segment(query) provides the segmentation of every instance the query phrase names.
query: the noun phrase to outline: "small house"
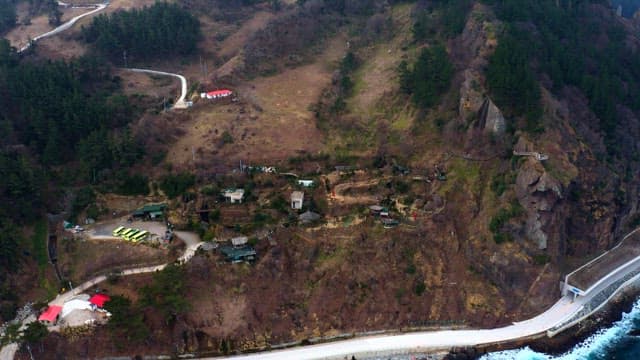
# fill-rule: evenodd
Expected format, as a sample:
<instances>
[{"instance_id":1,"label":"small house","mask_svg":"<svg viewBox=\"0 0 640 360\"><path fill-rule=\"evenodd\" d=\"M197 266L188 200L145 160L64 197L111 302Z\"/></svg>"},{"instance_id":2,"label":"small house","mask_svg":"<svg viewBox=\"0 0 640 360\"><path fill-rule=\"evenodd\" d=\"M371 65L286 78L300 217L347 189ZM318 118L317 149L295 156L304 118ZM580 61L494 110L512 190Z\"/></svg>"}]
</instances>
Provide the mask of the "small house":
<instances>
[{"instance_id":1,"label":"small house","mask_svg":"<svg viewBox=\"0 0 640 360\"><path fill-rule=\"evenodd\" d=\"M164 212L168 206L163 203L159 204L149 204L142 207L136 210L132 213L132 217L135 219L156 220L160 220L164 218Z\"/></svg>"},{"instance_id":2,"label":"small house","mask_svg":"<svg viewBox=\"0 0 640 360\"><path fill-rule=\"evenodd\" d=\"M312 180L297 180L298 185L304 187L310 187L314 186L314 181Z\"/></svg>"},{"instance_id":3,"label":"small house","mask_svg":"<svg viewBox=\"0 0 640 360\"><path fill-rule=\"evenodd\" d=\"M238 248L231 246L224 246L220 248L220 251L227 261L234 263L243 262L243 261L250 262L255 261L256 257L256 251L249 245Z\"/></svg>"},{"instance_id":4,"label":"small house","mask_svg":"<svg viewBox=\"0 0 640 360\"><path fill-rule=\"evenodd\" d=\"M299 216L299 221L303 224L307 224L312 223L319 220L321 217L320 215L314 212L310 211L306 211Z\"/></svg>"},{"instance_id":5,"label":"small house","mask_svg":"<svg viewBox=\"0 0 640 360\"><path fill-rule=\"evenodd\" d=\"M380 219L381 223L382 223L384 228L389 229L389 228L393 228L399 225L399 221L396 220L391 218L385 217Z\"/></svg>"},{"instance_id":6,"label":"small house","mask_svg":"<svg viewBox=\"0 0 640 360\"><path fill-rule=\"evenodd\" d=\"M300 191L293 191L291 195L291 208L295 210L299 210L302 209L304 200L304 193Z\"/></svg>"},{"instance_id":7,"label":"small house","mask_svg":"<svg viewBox=\"0 0 640 360\"><path fill-rule=\"evenodd\" d=\"M237 248L242 247L247 245L248 241L248 237L244 236L240 237L236 237L231 239L231 242L234 248Z\"/></svg>"},{"instance_id":8,"label":"small house","mask_svg":"<svg viewBox=\"0 0 640 360\"><path fill-rule=\"evenodd\" d=\"M380 216L381 213L387 211L385 208L379 205L373 205L369 207L371 214L375 216Z\"/></svg>"},{"instance_id":9,"label":"small house","mask_svg":"<svg viewBox=\"0 0 640 360\"><path fill-rule=\"evenodd\" d=\"M221 89L223 90L208 91L210 92L202 93L200 94L201 98L204 98L212 100L213 99L225 98L230 96L234 93L230 90L226 89Z\"/></svg>"},{"instance_id":10,"label":"small house","mask_svg":"<svg viewBox=\"0 0 640 360\"><path fill-rule=\"evenodd\" d=\"M62 307L61 306L51 305L38 317L38 320L42 322L51 324L51 325L55 324L61 311L62 311Z\"/></svg>"},{"instance_id":11,"label":"small house","mask_svg":"<svg viewBox=\"0 0 640 360\"><path fill-rule=\"evenodd\" d=\"M223 197L224 196L225 200L233 204L238 203L242 203L244 198L244 190L242 189L227 189L222 192Z\"/></svg>"}]
</instances>

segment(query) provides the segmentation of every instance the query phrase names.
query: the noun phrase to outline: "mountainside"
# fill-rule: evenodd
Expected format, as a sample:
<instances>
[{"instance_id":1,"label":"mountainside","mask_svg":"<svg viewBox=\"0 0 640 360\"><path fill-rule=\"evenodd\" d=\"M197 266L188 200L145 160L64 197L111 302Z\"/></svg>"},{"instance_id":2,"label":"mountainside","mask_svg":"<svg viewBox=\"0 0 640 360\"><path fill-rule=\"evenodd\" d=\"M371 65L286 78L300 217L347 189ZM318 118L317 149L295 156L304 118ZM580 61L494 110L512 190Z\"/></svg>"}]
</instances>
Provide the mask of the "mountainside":
<instances>
[{"instance_id":1,"label":"mountainside","mask_svg":"<svg viewBox=\"0 0 640 360\"><path fill-rule=\"evenodd\" d=\"M218 255L203 252L172 274L135 276L99 286L130 299L117 304L138 315L131 325L134 335L121 342L121 328L97 327L91 337L52 333L34 353L39 358L195 353L219 354L349 332L453 325L494 326L524 319L550 306L558 297L563 275L616 244L622 234L640 225L638 190L640 185L640 22L619 16L606 0L496 0L404 1L382 0L218 1L187 0L143 10L113 12L59 38L39 42L31 54L18 56L5 42L0 47L0 127L9 135L0 140L0 226L9 246L0 247L0 265L14 275L1 276L5 319L31 295L17 290L22 275L30 274L32 282L56 281L41 265L40 276L26 269L36 258L27 242L33 222L46 212L72 217L95 215L99 221L131 205L113 200L112 193L170 203L169 220L178 227L197 232L206 240L248 236L258 253L256 264L225 264ZM190 79L189 99L196 104L187 111L162 112L166 99L175 96L175 85L119 69L123 51L135 66L175 70ZM309 226L301 223L288 198L294 189L305 193L304 209L318 213L323 219ZM369 205L383 205L400 224L391 230L370 214ZM229 87L238 95L234 100L210 101L200 98L200 92ZM244 188L246 203L225 205L218 194L226 188ZM276 167L287 176L258 171L238 172L238 164ZM60 43L79 48L89 56L71 60ZM180 285L168 290L159 285L169 275ZM295 180L314 179L315 188L302 188ZM171 31L154 31L153 21L161 22ZM161 293L178 290L181 301ZM63 268L63 278L80 276ZM125 35L134 27L137 38Z\"/></svg>"}]
</instances>

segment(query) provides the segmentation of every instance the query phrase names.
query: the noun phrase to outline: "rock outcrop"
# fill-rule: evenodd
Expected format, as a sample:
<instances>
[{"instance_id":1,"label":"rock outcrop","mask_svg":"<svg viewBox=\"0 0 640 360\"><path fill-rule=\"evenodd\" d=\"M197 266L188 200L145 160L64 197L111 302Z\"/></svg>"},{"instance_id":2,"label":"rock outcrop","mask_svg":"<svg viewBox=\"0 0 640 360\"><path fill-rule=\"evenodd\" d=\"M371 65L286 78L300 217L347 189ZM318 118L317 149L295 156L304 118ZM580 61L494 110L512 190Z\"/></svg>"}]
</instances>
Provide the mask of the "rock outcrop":
<instances>
[{"instance_id":1,"label":"rock outcrop","mask_svg":"<svg viewBox=\"0 0 640 360\"><path fill-rule=\"evenodd\" d=\"M527 238L535 242L539 250L548 248L549 233L545 229L558 224L552 224L555 218L554 213L554 209L557 203L563 198L562 191L562 186L559 181L546 172L540 163L532 159L528 159L519 172L516 181L516 194L519 202L525 209L527 213L527 218L525 228L525 233Z\"/></svg>"},{"instance_id":2,"label":"rock outcrop","mask_svg":"<svg viewBox=\"0 0 640 360\"><path fill-rule=\"evenodd\" d=\"M505 133L506 129L506 122L504 116L500 110L493 102L488 96L484 101L480 109L479 116L479 125L484 131L500 135Z\"/></svg>"}]
</instances>

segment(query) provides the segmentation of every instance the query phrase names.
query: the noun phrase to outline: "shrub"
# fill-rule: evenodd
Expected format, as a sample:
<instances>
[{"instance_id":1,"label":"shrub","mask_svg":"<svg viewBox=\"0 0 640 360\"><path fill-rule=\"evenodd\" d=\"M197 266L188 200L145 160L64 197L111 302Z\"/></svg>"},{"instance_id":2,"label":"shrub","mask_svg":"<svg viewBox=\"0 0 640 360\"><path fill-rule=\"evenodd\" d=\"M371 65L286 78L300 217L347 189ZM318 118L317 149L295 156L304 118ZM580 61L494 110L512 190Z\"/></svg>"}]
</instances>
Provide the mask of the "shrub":
<instances>
[{"instance_id":1,"label":"shrub","mask_svg":"<svg viewBox=\"0 0 640 360\"><path fill-rule=\"evenodd\" d=\"M172 199L176 197L185 193L188 188L192 187L195 183L195 175L188 173L183 172L183 173L173 175L173 174L166 175L161 179L160 186L162 190L168 197Z\"/></svg>"}]
</instances>

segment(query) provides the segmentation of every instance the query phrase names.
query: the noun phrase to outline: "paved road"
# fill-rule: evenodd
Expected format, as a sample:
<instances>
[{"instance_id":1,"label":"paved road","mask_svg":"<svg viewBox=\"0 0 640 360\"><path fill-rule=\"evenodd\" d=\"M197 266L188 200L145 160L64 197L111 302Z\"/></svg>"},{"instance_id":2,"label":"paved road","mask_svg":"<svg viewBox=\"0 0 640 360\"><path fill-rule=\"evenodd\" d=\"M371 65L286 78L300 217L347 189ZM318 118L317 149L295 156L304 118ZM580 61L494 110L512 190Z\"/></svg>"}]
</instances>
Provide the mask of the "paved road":
<instances>
[{"instance_id":1,"label":"paved road","mask_svg":"<svg viewBox=\"0 0 640 360\"><path fill-rule=\"evenodd\" d=\"M185 77L179 74L157 71L153 70L132 68L125 69L134 72L145 73L164 76L168 76L177 77L181 82L181 95L175 103L173 108L178 109L183 109L187 108L187 104L185 100L187 93L187 81Z\"/></svg>"},{"instance_id":2,"label":"paved road","mask_svg":"<svg viewBox=\"0 0 640 360\"><path fill-rule=\"evenodd\" d=\"M47 304L61 306L67 301L95 285L104 281L108 278L103 275L94 278L83 283L72 290L58 296ZM179 236L184 240L187 245L184 253L178 258L178 262L184 263L190 260L195 254L202 243L196 235L186 232L179 232ZM164 269L168 264L124 270L120 276L126 276L138 274L155 272ZM12 343L0 348L0 360L13 360L20 345ZM29 323L36 320L34 316L22 322L22 329Z\"/></svg>"},{"instance_id":3,"label":"paved road","mask_svg":"<svg viewBox=\"0 0 640 360\"><path fill-rule=\"evenodd\" d=\"M499 342L512 341L533 336L546 336L546 331L557 325L563 324L575 314L579 313L582 308L609 286L634 271L640 269L640 257L634 261L624 264L609 274L583 297L579 297L574 300L572 295L565 296L560 299L550 308L536 317L507 326L493 329L460 330L430 331L399 335L385 335L366 337L282 350L229 357L225 359L246 360L262 360L289 359L304 360L327 359L344 359L353 356L357 358L401 354L432 352L451 349L453 347L474 346ZM220 358L205 358L209 359L222 359Z\"/></svg>"},{"instance_id":4,"label":"paved road","mask_svg":"<svg viewBox=\"0 0 640 360\"><path fill-rule=\"evenodd\" d=\"M563 297L550 308L536 317L504 327L491 329L430 331L399 335L386 335L366 337L283 350L228 357L228 359L245 360L270 360L293 359L297 360L338 359L342 360L354 356L358 358L370 356L379 356L409 353L431 352L449 349L453 347L471 346L506 341L510 341L535 336L544 335L546 331L558 324L563 323L577 313L594 297L607 287L640 267L640 257L635 262L627 263L613 272L586 296L575 299L570 295ZM106 276L99 276L58 297L48 304L53 305L61 305L72 297L101 282L106 280ZM193 235L186 233L177 233L188 245L184 253L179 259L180 263L189 261L202 243ZM157 271L163 269L167 264L157 266L125 270L123 276ZM11 344L0 350L0 360L12 360L17 348L17 344Z\"/></svg>"},{"instance_id":5,"label":"paved road","mask_svg":"<svg viewBox=\"0 0 640 360\"><path fill-rule=\"evenodd\" d=\"M103 10L108 6L108 3L104 3L102 4L88 5L87 8L94 8L94 9L83 14L77 16L71 19L63 24L48 32L37 36L33 38L31 42L18 50L18 54L26 50L34 43L41 39L55 35L70 28L79 20L85 17L93 14Z\"/></svg>"}]
</instances>

